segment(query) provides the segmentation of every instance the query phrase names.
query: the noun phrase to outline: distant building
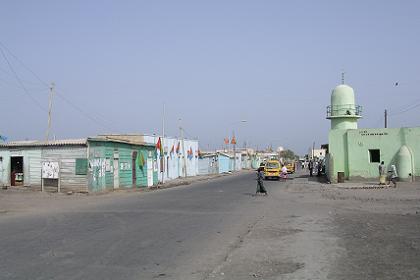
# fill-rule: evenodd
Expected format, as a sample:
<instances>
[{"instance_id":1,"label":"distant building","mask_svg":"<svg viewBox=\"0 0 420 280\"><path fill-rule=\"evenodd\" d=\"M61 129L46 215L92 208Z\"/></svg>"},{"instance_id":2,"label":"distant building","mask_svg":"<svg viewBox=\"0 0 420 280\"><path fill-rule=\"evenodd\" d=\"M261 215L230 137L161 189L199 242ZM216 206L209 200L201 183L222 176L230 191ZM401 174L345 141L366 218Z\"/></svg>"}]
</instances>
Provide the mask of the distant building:
<instances>
[{"instance_id":1,"label":"distant building","mask_svg":"<svg viewBox=\"0 0 420 280\"><path fill-rule=\"evenodd\" d=\"M198 163L198 175L206 175L217 174L218 172L218 154L216 153L203 153L199 156Z\"/></svg>"},{"instance_id":2,"label":"distant building","mask_svg":"<svg viewBox=\"0 0 420 280\"><path fill-rule=\"evenodd\" d=\"M326 154L326 149L314 149L310 148L308 152L308 158L311 159L317 158L320 159L324 159Z\"/></svg>"},{"instance_id":3,"label":"distant building","mask_svg":"<svg viewBox=\"0 0 420 280\"><path fill-rule=\"evenodd\" d=\"M397 167L398 175L401 180L415 180L415 176L420 176L420 127L402 128L368 128L358 129L357 124L358 119L362 117L362 107L355 104L354 90L349 85L338 85L332 92L331 97L331 105L327 107L327 117L331 122L331 128L329 134L329 141L327 158L326 162L327 168L327 173L332 182L336 182L339 175L345 179L362 178L376 178L379 176L378 171L378 166L383 160L388 170L392 164Z\"/></svg>"}]
</instances>

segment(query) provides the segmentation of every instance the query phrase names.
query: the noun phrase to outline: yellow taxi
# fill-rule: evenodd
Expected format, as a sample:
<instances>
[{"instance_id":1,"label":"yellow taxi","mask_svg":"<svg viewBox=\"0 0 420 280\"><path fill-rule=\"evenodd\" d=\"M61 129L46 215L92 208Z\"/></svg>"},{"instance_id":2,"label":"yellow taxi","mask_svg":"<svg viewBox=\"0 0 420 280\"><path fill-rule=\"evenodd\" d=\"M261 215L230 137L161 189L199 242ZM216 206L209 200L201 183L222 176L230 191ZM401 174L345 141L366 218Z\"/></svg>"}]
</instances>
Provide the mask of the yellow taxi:
<instances>
[{"instance_id":1,"label":"yellow taxi","mask_svg":"<svg viewBox=\"0 0 420 280\"><path fill-rule=\"evenodd\" d=\"M271 160L267 161L264 167L264 178L266 179L273 178L278 179L280 178L281 170L281 166L279 161L277 160Z\"/></svg>"},{"instance_id":2,"label":"yellow taxi","mask_svg":"<svg viewBox=\"0 0 420 280\"><path fill-rule=\"evenodd\" d=\"M287 172L290 173L294 173L295 171L295 162L288 162L290 163L286 163Z\"/></svg>"}]
</instances>

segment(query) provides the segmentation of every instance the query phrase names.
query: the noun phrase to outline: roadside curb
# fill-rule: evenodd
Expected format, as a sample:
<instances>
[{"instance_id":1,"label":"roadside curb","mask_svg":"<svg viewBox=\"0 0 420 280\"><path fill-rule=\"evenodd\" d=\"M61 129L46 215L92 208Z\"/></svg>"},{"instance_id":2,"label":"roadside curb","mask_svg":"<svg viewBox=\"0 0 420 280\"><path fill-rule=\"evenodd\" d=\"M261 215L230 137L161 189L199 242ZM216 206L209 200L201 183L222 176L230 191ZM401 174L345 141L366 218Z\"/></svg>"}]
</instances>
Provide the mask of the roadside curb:
<instances>
[{"instance_id":1,"label":"roadside curb","mask_svg":"<svg viewBox=\"0 0 420 280\"><path fill-rule=\"evenodd\" d=\"M49 196L96 196L107 195L115 193L145 192L150 192L182 186L186 186L198 182L208 181L213 180L219 178L238 175L253 171L251 169L243 170L233 173L228 173L209 175L201 175L183 178L174 179L163 184L155 185L151 187L143 187L121 188L113 190L106 190L98 192L63 192L59 193L55 192L44 192L27 188L16 188L16 187L0 190L0 194L12 193L15 194L21 193L22 194L33 194Z\"/></svg>"}]
</instances>

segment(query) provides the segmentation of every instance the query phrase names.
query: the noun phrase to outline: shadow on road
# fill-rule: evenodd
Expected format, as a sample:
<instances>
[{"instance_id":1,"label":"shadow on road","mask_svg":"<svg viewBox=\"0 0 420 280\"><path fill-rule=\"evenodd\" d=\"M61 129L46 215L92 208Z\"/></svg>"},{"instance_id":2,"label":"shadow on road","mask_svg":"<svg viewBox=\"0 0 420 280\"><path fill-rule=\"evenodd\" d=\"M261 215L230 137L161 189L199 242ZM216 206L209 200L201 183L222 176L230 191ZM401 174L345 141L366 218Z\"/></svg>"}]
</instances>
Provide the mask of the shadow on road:
<instances>
[{"instance_id":1,"label":"shadow on road","mask_svg":"<svg viewBox=\"0 0 420 280\"><path fill-rule=\"evenodd\" d=\"M315 175L311 177L311 176L307 174L304 174L294 177L296 179L301 178L305 178L309 180L307 181L313 182L326 183L328 182L326 176L319 176Z\"/></svg>"}]
</instances>

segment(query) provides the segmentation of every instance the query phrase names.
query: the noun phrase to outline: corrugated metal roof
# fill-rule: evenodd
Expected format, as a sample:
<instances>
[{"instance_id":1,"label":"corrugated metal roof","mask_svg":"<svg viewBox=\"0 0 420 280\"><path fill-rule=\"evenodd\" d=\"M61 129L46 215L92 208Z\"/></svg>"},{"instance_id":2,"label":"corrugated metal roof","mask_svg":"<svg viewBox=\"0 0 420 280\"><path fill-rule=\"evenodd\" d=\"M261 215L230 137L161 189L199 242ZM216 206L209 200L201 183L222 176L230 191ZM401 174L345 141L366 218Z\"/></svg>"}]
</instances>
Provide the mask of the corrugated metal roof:
<instances>
[{"instance_id":1,"label":"corrugated metal roof","mask_svg":"<svg viewBox=\"0 0 420 280\"><path fill-rule=\"evenodd\" d=\"M153 147L156 145L149 143L147 143L142 141L138 141L134 139L123 139L118 137L114 135L109 135L111 136L105 135L100 135L97 137L93 138L89 138L89 140L94 141L107 141L112 142L129 144L136 145Z\"/></svg>"},{"instance_id":2,"label":"corrugated metal roof","mask_svg":"<svg viewBox=\"0 0 420 280\"><path fill-rule=\"evenodd\" d=\"M46 141L33 140L19 141L13 141L4 143L0 143L0 148L25 147L29 147L52 146L59 146L80 145L87 145L88 140L89 141L112 142L121 143L134 145L147 146L154 147L154 144L150 144L142 142L117 139L114 139L110 137L91 137L93 138L73 139L58 140Z\"/></svg>"},{"instance_id":3,"label":"corrugated metal roof","mask_svg":"<svg viewBox=\"0 0 420 280\"><path fill-rule=\"evenodd\" d=\"M222 155L226 157L233 158L233 155L231 155L227 153L221 152L217 152L218 155Z\"/></svg>"},{"instance_id":4,"label":"corrugated metal roof","mask_svg":"<svg viewBox=\"0 0 420 280\"><path fill-rule=\"evenodd\" d=\"M17 141L13 141L4 143L0 143L0 147L21 147L42 146L56 146L77 145L85 145L87 144L87 140L86 138L84 139L69 139L61 140L43 141L35 140Z\"/></svg>"},{"instance_id":5,"label":"corrugated metal roof","mask_svg":"<svg viewBox=\"0 0 420 280\"><path fill-rule=\"evenodd\" d=\"M217 156L217 153L211 152L201 152L200 155L200 157L204 158L207 157L213 157Z\"/></svg>"}]
</instances>

